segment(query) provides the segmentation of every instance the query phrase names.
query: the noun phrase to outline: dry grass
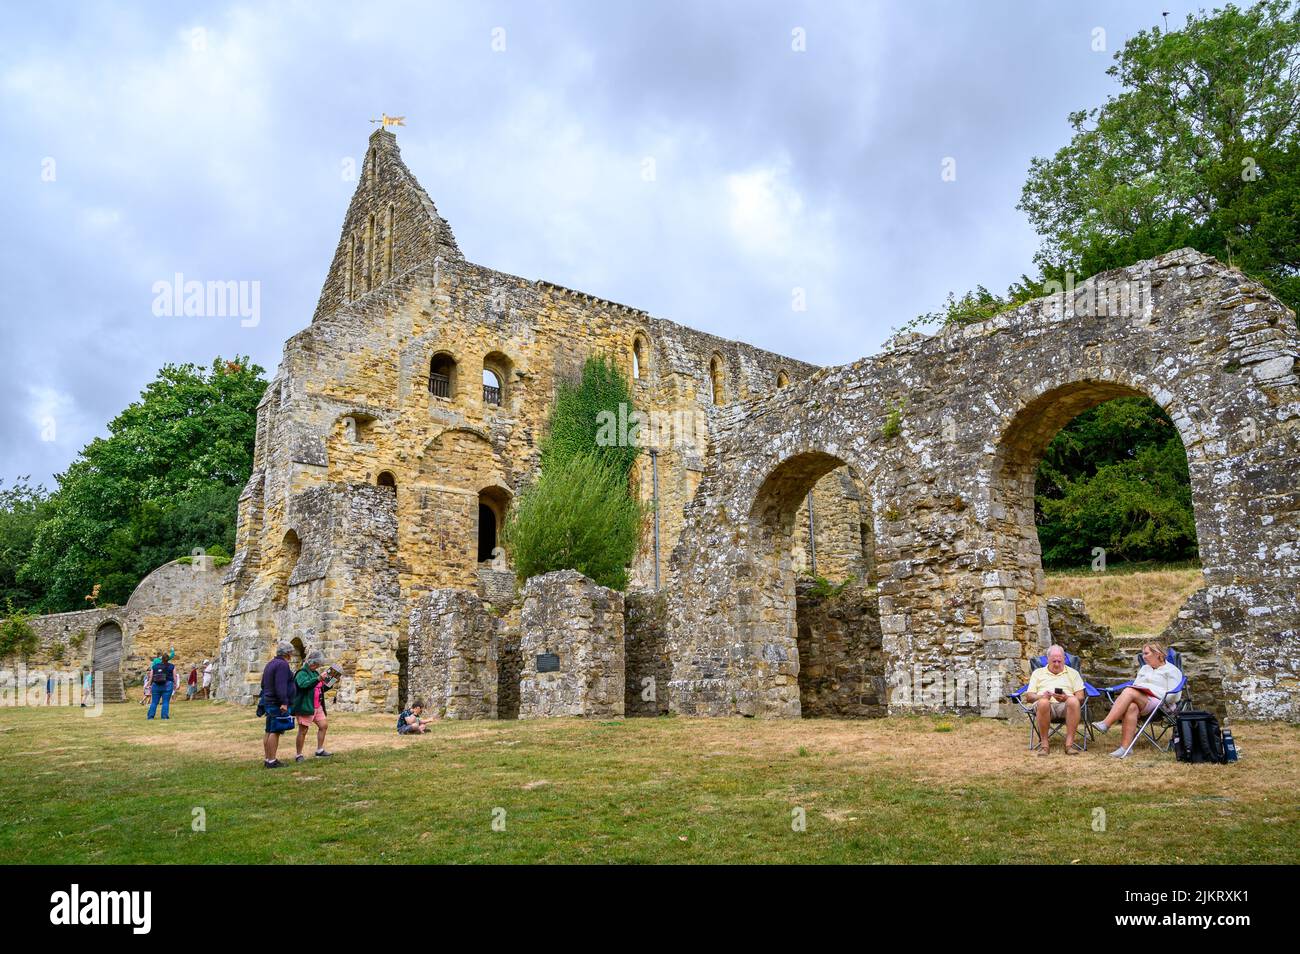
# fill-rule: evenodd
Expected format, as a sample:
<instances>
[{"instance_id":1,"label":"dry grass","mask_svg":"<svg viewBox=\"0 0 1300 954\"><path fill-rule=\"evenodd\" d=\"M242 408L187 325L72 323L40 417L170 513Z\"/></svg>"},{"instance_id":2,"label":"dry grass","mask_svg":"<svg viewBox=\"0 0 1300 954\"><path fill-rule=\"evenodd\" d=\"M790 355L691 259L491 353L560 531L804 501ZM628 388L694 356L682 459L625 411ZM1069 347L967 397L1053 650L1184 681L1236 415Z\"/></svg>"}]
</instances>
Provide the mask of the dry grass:
<instances>
[{"instance_id":1,"label":"dry grass","mask_svg":"<svg viewBox=\"0 0 1300 954\"><path fill-rule=\"evenodd\" d=\"M1092 620L1110 627L1116 635L1157 635L1172 621L1187 598L1204 584L1201 571L1193 566L1132 572L1078 573L1048 573L1047 578L1047 596L1082 599Z\"/></svg>"}]
</instances>

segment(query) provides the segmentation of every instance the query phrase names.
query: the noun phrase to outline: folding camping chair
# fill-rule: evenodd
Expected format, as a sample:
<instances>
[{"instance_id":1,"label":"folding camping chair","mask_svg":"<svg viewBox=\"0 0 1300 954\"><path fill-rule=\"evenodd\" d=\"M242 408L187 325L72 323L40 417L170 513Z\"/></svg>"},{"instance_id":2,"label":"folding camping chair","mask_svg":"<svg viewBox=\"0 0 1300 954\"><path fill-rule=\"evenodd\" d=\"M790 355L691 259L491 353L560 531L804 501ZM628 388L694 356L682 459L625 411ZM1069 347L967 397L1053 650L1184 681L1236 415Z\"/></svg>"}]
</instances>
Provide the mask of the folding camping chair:
<instances>
[{"instance_id":1,"label":"folding camping chair","mask_svg":"<svg viewBox=\"0 0 1300 954\"><path fill-rule=\"evenodd\" d=\"M1044 741L1040 738L1033 704L1025 704L1022 697L1028 689L1028 683L1007 695L1026 714L1029 724L1028 749L1035 749ZM1080 708L1080 734L1075 740L1085 752L1093 732L1088 710L1091 698L1100 696L1101 692L1084 680L1085 695ZM1047 741L1065 729L1065 716L1052 718L1049 728ZM1065 665L1079 672L1079 656L1066 653L1065 658ZM1031 658L1033 668L1042 668L1047 666L1046 654Z\"/></svg>"},{"instance_id":2,"label":"folding camping chair","mask_svg":"<svg viewBox=\"0 0 1300 954\"><path fill-rule=\"evenodd\" d=\"M1188 681L1181 654L1169 647L1165 660L1173 665L1183 674L1179 684L1161 697L1158 705L1146 715L1133 739L1123 751L1123 756L1127 756L1140 738L1145 738L1160 751L1168 752L1173 744L1172 734L1176 728L1178 714L1190 705L1191 696L1187 686ZM1102 689L1112 707L1118 694L1133 684L1131 681ZM1180 695L1179 699L1173 703L1167 702L1169 695ZM1140 652L1137 657L1139 668L1146 663ZM1167 736L1169 741L1163 742Z\"/></svg>"}]
</instances>

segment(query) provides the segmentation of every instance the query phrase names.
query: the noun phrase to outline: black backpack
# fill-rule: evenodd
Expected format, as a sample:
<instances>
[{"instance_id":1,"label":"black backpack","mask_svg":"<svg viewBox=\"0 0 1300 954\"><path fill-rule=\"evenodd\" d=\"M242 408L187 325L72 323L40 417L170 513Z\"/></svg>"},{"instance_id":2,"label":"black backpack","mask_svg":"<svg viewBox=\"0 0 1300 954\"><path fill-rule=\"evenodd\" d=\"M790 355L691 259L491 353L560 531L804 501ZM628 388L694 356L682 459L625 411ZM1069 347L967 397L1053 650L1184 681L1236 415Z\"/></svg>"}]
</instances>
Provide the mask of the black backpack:
<instances>
[{"instance_id":1,"label":"black backpack","mask_svg":"<svg viewBox=\"0 0 1300 954\"><path fill-rule=\"evenodd\" d=\"M157 664L153 667L152 680L153 684L158 685L165 685L169 681L169 674L167 670L167 664L165 662Z\"/></svg>"},{"instance_id":2,"label":"black backpack","mask_svg":"<svg viewBox=\"0 0 1300 954\"><path fill-rule=\"evenodd\" d=\"M1209 712L1194 710L1185 710L1177 715L1173 746L1178 761L1194 763L1224 763L1228 761L1223 742L1223 735L1216 716Z\"/></svg>"}]
</instances>

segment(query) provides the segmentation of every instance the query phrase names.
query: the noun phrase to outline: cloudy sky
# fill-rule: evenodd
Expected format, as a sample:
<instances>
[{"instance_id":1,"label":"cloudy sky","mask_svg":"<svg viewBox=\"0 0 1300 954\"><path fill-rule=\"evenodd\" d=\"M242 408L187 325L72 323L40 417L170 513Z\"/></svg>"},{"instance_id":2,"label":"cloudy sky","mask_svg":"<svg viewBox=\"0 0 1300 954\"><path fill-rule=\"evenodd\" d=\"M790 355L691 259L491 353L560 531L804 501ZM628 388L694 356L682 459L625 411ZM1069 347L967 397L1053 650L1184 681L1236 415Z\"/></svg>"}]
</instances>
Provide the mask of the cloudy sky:
<instances>
[{"instance_id":1,"label":"cloudy sky","mask_svg":"<svg viewBox=\"0 0 1300 954\"><path fill-rule=\"evenodd\" d=\"M0 160L6 213L0 239L0 401L0 480L26 474L48 484L164 364L245 354L273 372L285 339L309 322L375 116L405 115L398 141L406 161L450 223L468 259L528 278L542 278L645 309L652 314L824 365L872 354L900 324L979 282L1000 290L1030 267L1037 240L1016 205L1030 158L1066 143L1069 111L1102 103L1115 84L1104 72L1127 36L1168 19L1176 27L1195 5L1171 0L740 4L693 0L679 3L516 3L32 4L8 9L0 50ZM187 280L260 282L260 319L155 316L154 285L179 273ZM794 289L803 289L806 311L792 310Z\"/></svg>"}]
</instances>

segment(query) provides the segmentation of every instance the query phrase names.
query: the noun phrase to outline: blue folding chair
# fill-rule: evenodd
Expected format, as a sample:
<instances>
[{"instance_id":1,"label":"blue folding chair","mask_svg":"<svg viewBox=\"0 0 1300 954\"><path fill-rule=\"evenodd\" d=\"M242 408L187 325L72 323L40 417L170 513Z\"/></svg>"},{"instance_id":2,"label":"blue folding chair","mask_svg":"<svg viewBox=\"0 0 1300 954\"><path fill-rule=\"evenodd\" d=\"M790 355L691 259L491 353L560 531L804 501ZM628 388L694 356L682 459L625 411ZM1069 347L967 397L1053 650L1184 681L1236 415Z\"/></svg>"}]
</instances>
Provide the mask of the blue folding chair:
<instances>
[{"instance_id":1,"label":"blue folding chair","mask_svg":"<svg viewBox=\"0 0 1300 954\"><path fill-rule=\"evenodd\" d=\"M1028 690L1028 683L1007 695L1026 715L1029 723L1029 740L1027 748L1032 749L1037 748L1042 742L1037 726L1036 715L1033 704L1026 705L1022 697ZM1090 698L1101 696L1101 692L1084 680L1085 697L1081 704L1080 719L1081 734L1076 740L1086 752L1093 731L1088 712ZM1048 742L1054 736L1063 731L1065 727L1065 717L1051 719L1048 735ZM1065 665L1080 672L1078 656L1066 653ZM1034 669L1046 667L1047 663L1046 654L1031 658L1031 663Z\"/></svg>"},{"instance_id":2,"label":"blue folding chair","mask_svg":"<svg viewBox=\"0 0 1300 954\"><path fill-rule=\"evenodd\" d=\"M1143 720L1138 731L1123 752L1124 758L1129 754L1139 738L1145 738L1160 751L1168 752L1173 744L1172 734L1176 728L1178 715L1191 704L1191 696L1187 686L1188 681L1181 654L1169 647L1166 654L1166 661L1173 664L1183 676L1177 686L1160 697L1160 702ZM1112 707L1118 694L1133 685L1131 681L1102 689ZM1142 654L1137 653L1139 668L1146 664ZM1168 702L1168 698L1175 695L1180 696L1175 703ZM1163 742L1168 736L1169 742Z\"/></svg>"}]
</instances>

